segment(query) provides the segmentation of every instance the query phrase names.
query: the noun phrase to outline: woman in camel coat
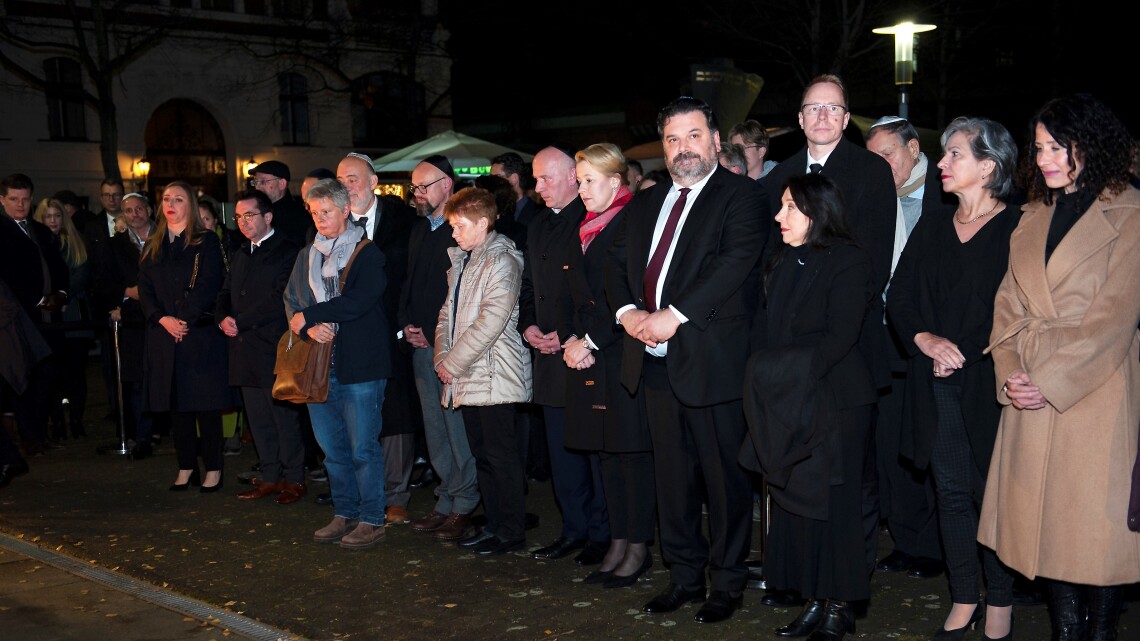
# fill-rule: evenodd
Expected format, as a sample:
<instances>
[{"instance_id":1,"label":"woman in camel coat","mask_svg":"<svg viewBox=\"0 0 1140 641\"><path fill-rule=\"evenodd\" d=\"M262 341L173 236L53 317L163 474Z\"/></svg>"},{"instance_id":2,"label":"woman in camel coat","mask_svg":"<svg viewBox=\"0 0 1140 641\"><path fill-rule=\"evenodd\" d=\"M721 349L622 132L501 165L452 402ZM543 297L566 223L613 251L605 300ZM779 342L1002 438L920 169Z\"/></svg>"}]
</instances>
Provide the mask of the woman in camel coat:
<instances>
[{"instance_id":1,"label":"woman in camel coat","mask_svg":"<svg viewBox=\"0 0 1140 641\"><path fill-rule=\"evenodd\" d=\"M996 368L999 402L1005 405L996 441L978 532L979 542L995 550L1002 562L1030 578L1041 576L1049 579L1054 639L1080 639L1087 624L1092 639L1113 639L1122 598L1121 585L1140 581L1140 535L1128 529L1127 518L1131 472L1136 459L1140 403L1140 193L1128 183L1135 142L1115 115L1093 97L1081 95L1050 101L1032 121L1030 201L1010 242L1009 269L997 294L991 346Z\"/></svg>"}]
</instances>

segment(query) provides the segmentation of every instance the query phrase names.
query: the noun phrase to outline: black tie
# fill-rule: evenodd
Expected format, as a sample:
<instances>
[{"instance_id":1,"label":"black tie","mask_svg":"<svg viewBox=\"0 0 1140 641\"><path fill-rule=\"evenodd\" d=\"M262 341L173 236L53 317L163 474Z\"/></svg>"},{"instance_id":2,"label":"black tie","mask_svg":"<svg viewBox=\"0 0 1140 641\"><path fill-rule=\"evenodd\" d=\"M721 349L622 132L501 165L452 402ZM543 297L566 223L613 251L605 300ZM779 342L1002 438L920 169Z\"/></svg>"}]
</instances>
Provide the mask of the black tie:
<instances>
[{"instance_id":1,"label":"black tie","mask_svg":"<svg viewBox=\"0 0 1140 641\"><path fill-rule=\"evenodd\" d=\"M354 219L354 224L364 230L364 237L368 240L368 233L367 228L368 216L362 216Z\"/></svg>"},{"instance_id":2,"label":"black tie","mask_svg":"<svg viewBox=\"0 0 1140 641\"><path fill-rule=\"evenodd\" d=\"M26 219L16 221L21 230L26 235L31 239L31 234Z\"/></svg>"},{"instance_id":3,"label":"black tie","mask_svg":"<svg viewBox=\"0 0 1140 641\"><path fill-rule=\"evenodd\" d=\"M820 174L823 168L823 165L816 163L811 163L809 167L811 174Z\"/></svg>"}]
</instances>

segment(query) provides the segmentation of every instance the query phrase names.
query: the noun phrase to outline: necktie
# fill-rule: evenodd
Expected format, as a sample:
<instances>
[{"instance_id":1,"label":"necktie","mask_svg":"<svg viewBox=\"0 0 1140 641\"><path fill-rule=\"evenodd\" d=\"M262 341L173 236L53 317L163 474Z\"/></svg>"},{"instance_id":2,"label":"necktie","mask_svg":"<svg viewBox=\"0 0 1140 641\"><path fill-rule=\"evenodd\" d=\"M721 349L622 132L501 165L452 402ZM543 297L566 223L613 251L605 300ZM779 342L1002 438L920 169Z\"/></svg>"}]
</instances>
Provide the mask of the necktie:
<instances>
[{"instance_id":1,"label":"necktie","mask_svg":"<svg viewBox=\"0 0 1140 641\"><path fill-rule=\"evenodd\" d=\"M364 230L364 236L367 240L369 237L367 229L368 216L362 216L357 218L352 222L356 225Z\"/></svg>"},{"instance_id":2,"label":"necktie","mask_svg":"<svg viewBox=\"0 0 1140 641\"><path fill-rule=\"evenodd\" d=\"M26 235L31 239L31 234L27 223L27 219L21 220L16 221L21 230Z\"/></svg>"},{"instance_id":3,"label":"necktie","mask_svg":"<svg viewBox=\"0 0 1140 641\"><path fill-rule=\"evenodd\" d=\"M815 174L820 174L823 168L823 165L816 163L812 163L809 165L810 173Z\"/></svg>"},{"instance_id":4,"label":"necktie","mask_svg":"<svg viewBox=\"0 0 1140 641\"><path fill-rule=\"evenodd\" d=\"M680 188L680 196L674 204L668 217L657 246L647 266L643 281L644 296L647 310L651 312L657 311L657 302L656 294L657 286L665 259L674 238L679 221L686 204L689 188Z\"/></svg>"}]
</instances>

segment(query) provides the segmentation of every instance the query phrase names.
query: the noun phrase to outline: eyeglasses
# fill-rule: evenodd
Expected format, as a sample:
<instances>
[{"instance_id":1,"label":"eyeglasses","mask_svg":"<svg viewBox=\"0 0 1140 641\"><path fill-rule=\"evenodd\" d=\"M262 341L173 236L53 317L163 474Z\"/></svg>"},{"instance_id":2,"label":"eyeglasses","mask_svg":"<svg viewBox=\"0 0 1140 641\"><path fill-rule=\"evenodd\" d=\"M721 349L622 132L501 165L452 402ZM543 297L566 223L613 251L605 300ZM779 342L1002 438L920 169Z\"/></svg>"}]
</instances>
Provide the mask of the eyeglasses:
<instances>
[{"instance_id":1,"label":"eyeglasses","mask_svg":"<svg viewBox=\"0 0 1140 641\"><path fill-rule=\"evenodd\" d=\"M829 115L836 116L840 115L846 111L846 107L841 105L813 103L811 104L805 104L801 107L801 111L804 115L811 116L817 116L822 110L826 110Z\"/></svg>"},{"instance_id":2,"label":"eyeglasses","mask_svg":"<svg viewBox=\"0 0 1140 641\"><path fill-rule=\"evenodd\" d=\"M256 189L262 186L283 179L274 177L276 178L264 179L260 180L252 179L249 180L249 185Z\"/></svg>"},{"instance_id":3,"label":"eyeglasses","mask_svg":"<svg viewBox=\"0 0 1140 641\"><path fill-rule=\"evenodd\" d=\"M429 183L422 185L411 184L411 190L413 195L420 193L421 191L426 192L427 189L432 185L443 180L447 176L444 176Z\"/></svg>"},{"instance_id":4,"label":"eyeglasses","mask_svg":"<svg viewBox=\"0 0 1140 641\"><path fill-rule=\"evenodd\" d=\"M235 220L239 223L251 222L256 216L262 216L265 214L260 212L252 213L241 214L235 215Z\"/></svg>"}]
</instances>

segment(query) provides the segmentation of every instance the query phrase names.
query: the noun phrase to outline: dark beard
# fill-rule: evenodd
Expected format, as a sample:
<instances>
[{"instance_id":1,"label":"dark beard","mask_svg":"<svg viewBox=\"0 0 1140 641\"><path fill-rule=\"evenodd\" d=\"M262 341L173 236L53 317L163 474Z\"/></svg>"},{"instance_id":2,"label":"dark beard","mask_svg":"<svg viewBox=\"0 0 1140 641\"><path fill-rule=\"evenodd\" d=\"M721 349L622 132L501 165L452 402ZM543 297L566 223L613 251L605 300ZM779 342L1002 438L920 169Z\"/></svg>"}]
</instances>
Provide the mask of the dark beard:
<instances>
[{"instance_id":1,"label":"dark beard","mask_svg":"<svg viewBox=\"0 0 1140 641\"><path fill-rule=\"evenodd\" d=\"M667 163L669 172L677 182L683 182L679 179L699 179L709 174L714 169L717 162L715 158L705 158L696 153L690 152L676 154L672 160ZM682 170L680 167L680 162L687 159L699 159L698 163L690 168Z\"/></svg>"},{"instance_id":2,"label":"dark beard","mask_svg":"<svg viewBox=\"0 0 1140 641\"><path fill-rule=\"evenodd\" d=\"M426 218L431 218L435 212L435 208L430 205L427 201L422 202L416 201L416 207L417 215Z\"/></svg>"}]
</instances>

